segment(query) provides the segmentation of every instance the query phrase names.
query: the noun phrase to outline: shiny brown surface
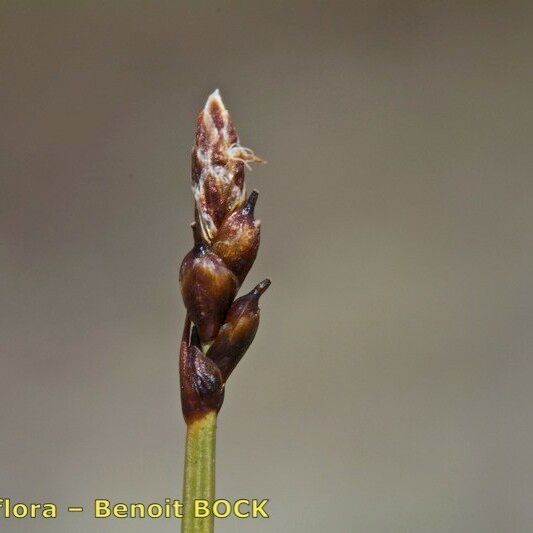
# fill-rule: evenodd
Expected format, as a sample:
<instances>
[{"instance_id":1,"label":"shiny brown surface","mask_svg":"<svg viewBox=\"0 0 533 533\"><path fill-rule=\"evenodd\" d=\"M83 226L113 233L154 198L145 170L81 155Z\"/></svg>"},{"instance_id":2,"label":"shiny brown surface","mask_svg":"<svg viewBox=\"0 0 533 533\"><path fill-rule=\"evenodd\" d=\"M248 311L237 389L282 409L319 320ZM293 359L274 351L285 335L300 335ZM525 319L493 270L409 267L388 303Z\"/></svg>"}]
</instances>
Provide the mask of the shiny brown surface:
<instances>
[{"instance_id":1,"label":"shiny brown surface","mask_svg":"<svg viewBox=\"0 0 533 533\"><path fill-rule=\"evenodd\" d=\"M226 381L249 347L255 336L259 323L259 298L270 285L270 280L265 280L246 295L239 298L233 303L228 312L225 321L212 345L206 355L214 361L220 369L224 383Z\"/></svg>"},{"instance_id":2,"label":"shiny brown surface","mask_svg":"<svg viewBox=\"0 0 533 533\"><path fill-rule=\"evenodd\" d=\"M224 393L223 388L223 379L218 366L202 353L199 347L189 340L191 324L190 320L186 318L182 339L180 344L179 367L182 410L186 423L189 424L211 411L218 411L222 405Z\"/></svg>"},{"instance_id":3,"label":"shiny brown surface","mask_svg":"<svg viewBox=\"0 0 533 533\"><path fill-rule=\"evenodd\" d=\"M185 257L181 265L179 278L183 301L191 319L198 328L199 334L202 342L208 342L215 338L236 293L239 285L236 277L226 266L222 260L205 245L201 243L196 245Z\"/></svg>"},{"instance_id":4,"label":"shiny brown surface","mask_svg":"<svg viewBox=\"0 0 533 533\"><path fill-rule=\"evenodd\" d=\"M240 285L244 280L248 272L252 266L256 258L260 242L260 223L254 219L254 210L258 195L257 191L253 191L250 195L245 205L232 213L227 217L221 225L214 239L212 249L217 254L239 279Z\"/></svg>"}]
</instances>

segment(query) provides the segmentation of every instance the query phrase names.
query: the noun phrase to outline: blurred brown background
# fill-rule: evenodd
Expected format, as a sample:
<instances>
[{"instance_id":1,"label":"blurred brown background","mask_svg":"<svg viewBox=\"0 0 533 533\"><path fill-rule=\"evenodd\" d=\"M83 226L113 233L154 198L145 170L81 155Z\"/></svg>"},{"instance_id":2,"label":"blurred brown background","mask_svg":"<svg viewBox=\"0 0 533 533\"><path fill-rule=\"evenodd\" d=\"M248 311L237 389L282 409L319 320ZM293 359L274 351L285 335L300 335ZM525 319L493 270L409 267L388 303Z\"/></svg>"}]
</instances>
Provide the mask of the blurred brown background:
<instances>
[{"instance_id":1,"label":"blurred brown background","mask_svg":"<svg viewBox=\"0 0 533 533\"><path fill-rule=\"evenodd\" d=\"M258 213L263 222L262 249L244 289L268 275L274 284L263 300L262 323L256 341L230 382L219 424L217 495L227 498L270 498L271 520L217 520L217 532L529 533L533 519L533 347L532 11L527 2L12 2L0 3L0 109L1 244L0 497L89 507L95 497L148 502L180 496L184 427L179 409L175 351L184 311L177 292L177 266L191 244L190 152L195 117L210 91L219 86L244 142L270 163L247 174L249 187L261 190ZM1 521L1 530L37 532L177 532L173 521L96 520L63 512L58 520Z\"/></svg>"}]
</instances>

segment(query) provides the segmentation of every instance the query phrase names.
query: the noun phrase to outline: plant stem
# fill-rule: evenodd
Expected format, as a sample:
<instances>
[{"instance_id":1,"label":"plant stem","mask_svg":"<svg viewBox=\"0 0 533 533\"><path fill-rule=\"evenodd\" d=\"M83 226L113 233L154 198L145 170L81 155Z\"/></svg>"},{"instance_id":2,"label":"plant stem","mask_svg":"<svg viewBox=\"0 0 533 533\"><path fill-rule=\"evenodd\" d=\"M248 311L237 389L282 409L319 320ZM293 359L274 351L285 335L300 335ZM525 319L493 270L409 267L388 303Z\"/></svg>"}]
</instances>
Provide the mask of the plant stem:
<instances>
[{"instance_id":1,"label":"plant stem","mask_svg":"<svg viewBox=\"0 0 533 533\"><path fill-rule=\"evenodd\" d=\"M181 533L212 533L214 529L214 518L212 512L206 517L195 517L195 500L200 499L209 501L209 510L214 500L215 482L215 460L217 412L210 411L198 419L191 422L187 427L183 493L183 513Z\"/></svg>"}]
</instances>

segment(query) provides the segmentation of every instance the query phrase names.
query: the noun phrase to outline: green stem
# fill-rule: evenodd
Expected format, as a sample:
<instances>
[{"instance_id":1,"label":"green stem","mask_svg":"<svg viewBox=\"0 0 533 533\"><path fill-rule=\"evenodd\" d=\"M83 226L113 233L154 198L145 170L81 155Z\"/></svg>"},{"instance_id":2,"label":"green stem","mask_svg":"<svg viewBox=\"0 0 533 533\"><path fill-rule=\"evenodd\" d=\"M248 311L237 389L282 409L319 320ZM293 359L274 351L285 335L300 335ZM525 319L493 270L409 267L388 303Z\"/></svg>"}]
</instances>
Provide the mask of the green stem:
<instances>
[{"instance_id":1,"label":"green stem","mask_svg":"<svg viewBox=\"0 0 533 533\"><path fill-rule=\"evenodd\" d=\"M207 517L195 517L195 500L200 499L209 501L209 510L214 500L215 482L215 464L216 430L217 413L213 411L204 415L199 419L192 422L187 426L183 494L183 513L181 533L212 533L214 529L214 518L211 512Z\"/></svg>"}]
</instances>

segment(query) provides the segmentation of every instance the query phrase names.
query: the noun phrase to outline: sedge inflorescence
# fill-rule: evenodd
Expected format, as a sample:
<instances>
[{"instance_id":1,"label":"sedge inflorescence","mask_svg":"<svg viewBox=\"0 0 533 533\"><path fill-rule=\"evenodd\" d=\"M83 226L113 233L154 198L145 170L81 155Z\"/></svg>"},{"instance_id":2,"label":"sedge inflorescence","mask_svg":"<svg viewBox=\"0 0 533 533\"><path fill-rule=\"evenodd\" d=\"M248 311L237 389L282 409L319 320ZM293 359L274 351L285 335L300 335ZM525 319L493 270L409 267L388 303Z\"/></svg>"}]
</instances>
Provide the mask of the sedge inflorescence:
<instances>
[{"instance_id":1,"label":"sedge inflorescence","mask_svg":"<svg viewBox=\"0 0 533 533\"><path fill-rule=\"evenodd\" d=\"M252 162L262 162L250 149L241 146L230 116L217 90L209 96L204 108L198 116L195 141L192 153L192 187L195 204L195 216L192 225L194 246L182 261L179 276L181 291L187 314L180 349L180 375L182 406L185 419L190 422L213 410L218 411L222 405L226 381L254 339L259 323L259 298L271 283L267 278L248 293L235 300L237 293L256 258L260 240L260 222L255 219L254 212L258 194L255 190L247 197L243 170Z\"/></svg>"}]
</instances>

